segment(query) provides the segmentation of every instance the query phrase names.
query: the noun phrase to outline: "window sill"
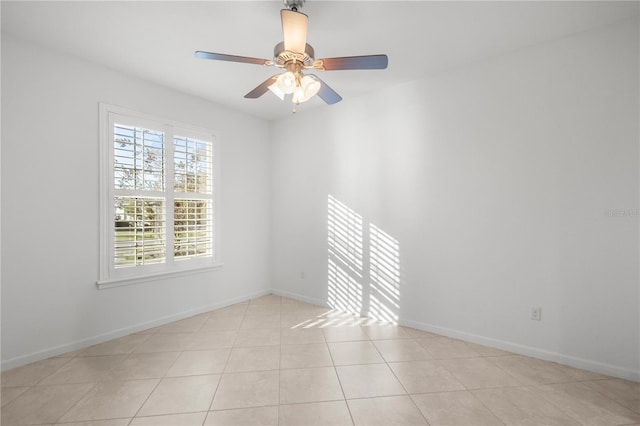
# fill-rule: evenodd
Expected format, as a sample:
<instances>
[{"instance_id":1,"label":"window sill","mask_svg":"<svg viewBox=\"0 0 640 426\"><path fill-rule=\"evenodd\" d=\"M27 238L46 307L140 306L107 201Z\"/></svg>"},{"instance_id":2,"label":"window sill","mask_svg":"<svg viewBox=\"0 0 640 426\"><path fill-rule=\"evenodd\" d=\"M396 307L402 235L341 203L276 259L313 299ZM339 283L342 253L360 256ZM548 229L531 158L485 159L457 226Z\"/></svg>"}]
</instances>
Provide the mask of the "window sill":
<instances>
[{"instance_id":1,"label":"window sill","mask_svg":"<svg viewBox=\"0 0 640 426\"><path fill-rule=\"evenodd\" d=\"M223 268L224 264L220 263L213 265L199 268L179 270L135 277L131 277L115 278L97 281L96 284L98 289L101 290L118 287L137 284L147 282L167 279L191 275L219 270Z\"/></svg>"}]
</instances>

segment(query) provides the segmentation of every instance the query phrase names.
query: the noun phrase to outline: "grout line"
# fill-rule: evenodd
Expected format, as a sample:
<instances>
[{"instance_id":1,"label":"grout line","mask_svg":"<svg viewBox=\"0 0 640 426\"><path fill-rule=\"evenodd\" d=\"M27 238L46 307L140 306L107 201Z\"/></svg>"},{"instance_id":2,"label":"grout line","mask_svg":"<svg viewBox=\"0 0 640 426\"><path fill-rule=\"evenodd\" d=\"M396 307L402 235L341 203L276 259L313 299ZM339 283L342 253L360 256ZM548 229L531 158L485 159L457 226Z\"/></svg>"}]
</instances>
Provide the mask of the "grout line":
<instances>
[{"instance_id":1,"label":"grout line","mask_svg":"<svg viewBox=\"0 0 640 426\"><path fill-rule=\"evenodd\" d=\"M329 343L326 339L326 335L323 328L322 333L325 343L328 352L331 360L332 365L342 393L344 402L350 417L352 425L355 425L355 422L349 404L348 404L345 392L337 370L337 367L333 358L333 355L329 346ZM336 343L335 341L330 343Z\"/></svg>"},{"instance_id":2,"label":"grout line","mask_svg":"<svg viewBox=\"0 0 640 426\"><path fill-rule=\"evenodd\" d=\"M375 344L375 340L371 342L378 353L385 363L386 366L396 380L401 386L404 390L407 396L411 402L413 406L418 412L424 420L427 425L430 424L428 420L424 414L419 408L402 382L395 372L391 367L388 362L379 349ZM426 355L428 355L421 346L415 341L414 337L410 335L410 340L416 344L424 351ZM393 340L399 340L397 339L390 339ZM400 327L397 324L396 327Z\"/></svg>"},{"instance_id":3,"label":"grout line","mask_svg":"<svg viewBox=\"0 0 640 426\"><path fill-rule=\"evenodd\" d=\"M280 425L281 409L280 410L281 405L281 369L282 347L282 342L281 327L279 332L280 340L278 360L278 400L277 417L278 425ZM282 297L280 297L280 326L282 326Z\"/></svg>"},{"instance_id":4,"label":"grout line","mask_svg":"<svg viewBox=\"0 0 640 426\"><path fill-rule=\"evenodd\" d=\"M62 363L59 367L55 369L45 376L36 382L33 386L39 386L44 381L48 378L56 373L66 366L74 360L77 358L75 357L71 358L68 358L66 362ZM29 364L26 365L25 367L29 366ZM45 361L46 360L42 360L41 362ZM18 367L18 368L22 368L22 367Z\"/></svg>"},{"instance_id":5,"label":"grout line","mask_svg":"<svg viewBox=\"0 0 640 426\"><path fill-rule=\"evenodd\" d=\"M151 396L162 382L164 379L164 375L161 379L157 379L158 381L154 387L145 399L132 417L130 423L129 421L130 424L133 420L138 414L142 408L147 402Z\"/></svg>"},{"instance_id":6,"label":"grout line","mask_svg":"<svg viewBox=\"0 0 640 426\"><path fill-rule=\"evenodd\" d=\"M76 402L59 417L57 419L54 423L55 424L61 420L66 414L78 405L80 401L84 399L97 385L98 387L98 382L96 382L92 387L87 390ZM36 385L32 387L35 389ZM14 402L15 400L10 403L10 404ZM2 407L5 408L6 410L6 407Z\"/></svg>"}]
</instances>

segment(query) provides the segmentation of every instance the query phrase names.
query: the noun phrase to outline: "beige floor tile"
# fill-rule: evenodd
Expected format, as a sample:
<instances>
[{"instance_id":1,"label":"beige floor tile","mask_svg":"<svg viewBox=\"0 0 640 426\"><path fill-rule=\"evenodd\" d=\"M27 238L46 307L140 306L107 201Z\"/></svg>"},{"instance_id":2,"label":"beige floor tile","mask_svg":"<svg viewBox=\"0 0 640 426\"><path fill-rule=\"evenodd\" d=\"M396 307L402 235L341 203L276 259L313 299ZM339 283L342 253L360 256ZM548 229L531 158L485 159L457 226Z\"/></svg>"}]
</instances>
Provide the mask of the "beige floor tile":
<instances>
[{"instance_id":1,"label":"beige floor tile","mask_svg":"<svg viewBox=\"0 0 640 426\"><path fill-rule=\"evenodd\" d=\"M212 411L209 412L204 423L205 426L278 426L278 406L269 406L267 407L261 407Z\"/></svg>"},{"instance_id":2,"label":"beige floor tile","mask_svg":"<svg viewBox=\"0 0 640 426\"><path fill-rule=\"evenodd\" d=\"M208 315L199 315L181 320L175 321L168 324L162 326L157 329L156 333L190 333L198 331L203 325L208 318Z\"/></svg>"},{"instance_id":3,"label":"beige floor tile","mask_svg":"<svg viewBox=\"0 0 640 426\"><path fill-rule=\"evenodd\" d=\"M404 327L392 324L372 324L370 325L363 326L363 329L372 341L373 340L407 339L412 337Z\"/></svg>"},{"instance_id":4,"label":"beige floor tile","mask_svg":"<svg viewBox=\"0 0 640 426\"><path fill-rule=\"evenodd\" d=\"M594 390L584 383L572 383L570 384L561 384L542 386L537 388L538 394L544 397L574 419L585 425L602 426L627 424L640 422L640 414L635 413Z\"/></svg>"},{"instance_id":5,"label":"beige floor tile","mask_svg":"<svg viewBox=\"0 0 640 426\"><path fill-rule=\"evenodd\" d=\"M72 360L68 358L50 358L2 372L1 375L1 383L2 387L34 386L44 379Z\"/></svg>"},{"instance_id":6,"label":"beige floor tile","mask_svg":"<svg viewBox=\"0 0 640 426\"><path fill-rule=\"evenodd\" d=\"M354 326L336 327L326 327L322 329L324 333L325 339L328 342L337 342L358 341L369 340L369 337L359 325Z\"/></svg>"},{"instance_id":7,"label":"beige floor tile","mask_svg":"<svg viewBox=\"0 0 640 426\"><path fill-rule=\"evenodd\" d=\"M482 355L486 357L507 356L514 355L513 353L505 351L495 348L487 346L477 344L469 342L465 342L465 344Z\"/></svg>"},{"instance_id":8,"label":"beige floor tile","mask_svg":"<svg viewBox=\"0 0 640 426\"><path fill-rule=\"evenodd\" d=\"M73 358L62 367L39 383L43 385L50 384L85 383L112 380L111 370L124 361L128 357L125 355L110 355L106 356Z\"/></svg>"},{"instance_id":9,"label":"beige floor tile","mask_svg":"<svg viewBox=\"0 0 640 426\"><path fill-rule=\"evenodd\" d=\"M202 412L176 414L156 416L140 417L135 417L128 426L202 426L208 412L204 411Z\"/></svg>"},{"instance_id":10,"label":"beige floor tile","mask_svg":"<svg viewBox=\"0 0 640 426\"><path fill-rule=\"evenodd\" d=\"M411 361L416 361L429 359L430 357L424 349L413 339L397 339L393 340L378 340L372 341L386 362Z\"/></svg>"},{"instance_id":11,"label":"beige floor tile","mask_svg":"<svg viewBox=\"0 0 640 426\"><path fill-rule=\"evenodd\" d=\"M473 349L462 341L453 339L446 337L437 337L433 338L427 338L415 339L432 358L437 359L466 358L477 357L481 357L480 353Z\"/></svg>"},{"instance_id":12,"label":"beige floor tile","mask_svg":"<svg viewBox=\"0 0 640 426\"><path fill-rule=\"evenodd\" d=\"M75 357L80 356L89 349L88 347L84 347L76 350L74 350L55 356L55 358L71 358ZM135 333L138 334L143 334L141 333Z\"/></svg>"},{"instance_id":13,"label":"beige floor tile","mask_svg":"<svg viewBox=\"0 0 640 426\"><path fill-rule=\"evenodd\" d=\"M243 347L266 346L280 345L280 329L251 329L247 330L239 330L233 345L235 347Z\"/></svg>"},{"instance_id":14,"label":"beige floor tile","mask_svg":"<svg viewBox=\"0 0 640 426\"><path fill-rule=\"evenodd\" d=\"M339 309L332 309L322 315L322 317L329 319L346 320L345 325L355 323L352 321L357 321L357 324L361 324L369 320L353 313Z\"/></svg>"},{"instance_id":15,"label":"beige floor tile","mask_svg":"<svg viewBox=\"0 0 640 426\"><path fill-rule=\"evenodd\" d=\"M97 420L76 422L64 423L58 423L55 425L74 426L128 426L132 419L130 418L121 418L117 419Z\"/></svg>"},{"instance_id":16,"label":"beige floor tile","mask_svg":"<svg viewBox=\"0 0 640 426\"><path fill-rule=\"evenodd\" d=\"M271 371L260 371L237 373L225 373L222 377L215 395L211 409L216 410L236 408L257 407L278 404L279 382L279 373L276 369Z\"/></svg>"},{"instance_id":17,"label":"beige floor tile","mask_svg":"<svg viewBox=\"0 0 640 426\"><path fill-rule=\"evenodd\" d=\"M371 341L356 341L354 342L338 342L328 343L328 345L333 361L335 365L345 365L368 364L383 363L385 359L383 359L374 345Z\"/></svg>"},{"instance_id":18,"label":"beige floor tile","mask_svg":"<svg viewBox=\"0 0 640 426\"><path fill-rule=\"evenodd\" d=\"M241 330L254 329L267 329L271 328L276 329L281 329L281 319L279 313L271 313L269 314L251 314L253 315L246 314L241 324L240 328Z\"/></svg>"},{"instance_id":19,"label":"beige floor tile","mask_svg":"<svg viewBox=\"0 0 640 426\"><path fill-rule=\"evenodd\" d=\"M433 360L427 360L425 361L418 361L391 363L389 365L396 376L409 394L417 393L440 392L463 390L467 389L456 378L437 361Z\"/></svg>"},{"instance_id":20,"label":"beige floor tile","mask_svg":"<svg viewBox=\"0 0 640 426\"><path fill-rule=\"evenodd\" d=\"M487 389L473 391L474 395L480 399L485 406L506 424L523 425L578 425L579 423L572 419L556 406L538 394L534 389L525 387L519 387L517 388Z\"/></svg>"},{"instance_id":21,"label":"beige floor tile","mask_svg":"<svg viewBox=\"0 0 640 426\"><path fill-rule=\"evenodd\" d=\"M435 426L481 425L485 426L496 425L503 425L503 423L486 408L481 401L476 398L471 392L465 391L436 393L414 395L410 395L430 425Z\"/></svg>"},{"instance_id":22,"label":"beige floor tile","mask_svg":"<svg viewBox=\"0 0 640 426\"><path fill-rule=\"evenodd\" d=\"M115 380L134 380L141 379L162 378L182 353L178 352L160 352L158 353L135 353L130 355L124 360L111 369L110 376Z\"/></svg>"},{"instance_id":23,"label":"beige floor tile","mask_svg":"<svg viewBox=\"0 0 640 426\"><path fill-rule=\"evenodd\" d=\"M325 367L321 368L314 368L283 370L280 371L280 404L286 404L340 400L344 398L336 373L333 367Z\"/></svg>"},{"instance_id":24,"label":"beige floor tile","mask_svg":"<svg viewBox=\"0 0 640 426\"><path fill-rule=\"evenodd\" d=\"M165 378L161 381L139 411L138 416L146 416L182 413L204 411L208 410L220 379L220 375L202 375L185 377Z\"/></svg>"},{"instance_id":25,"label":"beige floor tile","mask_svg":"<svg viewBox=\"0 0 640 426\"><path fill-rule=\"evenodd\" d=\"M364 322L362 318L352 314L344 313L334 314L336 313L331 313L320 316L316 318L317 327L325 329L330 328L340 328L361 327L362 323ZM356 339L351 340L368 340L369 338L363 330L364 338Z\"/></svg>"},{"instance_id":26,"label":"beige floor tile","mask_svg":"<svg viewBox=\"0 0 640 426\"><path fill-rule=\"evenodd\" d=\"M326 317L326 312L319 309L290 309L285 304L281 313L281 318L283 321L283 328L287 327L290 328L320 328L327 322ZM287 320L291 321L297 319L300 324L296 326L284 324Z\"/></svg>"},{"instance_id":27,"label":"beige floor tile","mask_svg":"<svg viewBox=\"0 0 640 426\"><path fill-rule=\"evenodd\" d=\"M210 315L208 319L204 322L199 331L234 331L239 329L241 324L244 317L244 313L240 314L220 314Z\"/></svg>"},{"instance_id":28,"label":"beige floor tile","mask_svg":"<svg viewBox=\"0 0 640 426\"><path fill-rule=\"evenodd\" d=\"M491 358L490 361L514 377L520 382L525 385L536 385L571 382L575 380L571 376L567 374L554 363L518 355L507 356Z\"/></svg>"},{"instance_id":29,"label":"beige floor tile","mask_svg":"<svg viewBox=\"0 0 640 426\"><path fill-rule=\"evenodd\" d=\"M401 395L406 393L404 389L391 370L386 364L369 364L365 365L341 366L336 368L346 398L349 399L385 396Z\"/></svg>"},{"instance_id":30,"label":"beige floor tile","mask_svg":"<svg viewBox=\"0 0 640 426\"><path fill-rule=\"evenodd\" d=\"M238 332L235 331L226 330L228 331L200 331L188 335L184 342L183 347L184 350L209 350L223 348L231 348Z\"/></svg>"},{"instance_id":31,"label":"beige floor tile","mask_svg":"<svg viewBox=\"0 0 640 426\"><path fill-rule=\"evenodd\" d=\"M281 345L280 368L282 369L324 367L333 365L330 353L325 343L319 343L315 344L291 345Z\"/></svg>"},{"instance_id":32,"label":"beige floor tile","mask_svg":"<svg viewBox=\"0 0 640 426\"><path fill-rule=\"evenodd\" d=\"M292 329L284 328L281 331L281 345L298 345L302 344L325 343L324 333L322 329L314 328L296 328Z\"/></svg>"},{"instance_id":33,"label":"beige floor tile","mask_svg":"<svg viewBox=\"0 0 640 426\"><path fill-rule=\"evenodd\" d=\"M115 355L130 354L139 345L151 337L150 335L140 334L132 334L96 345L89 348L81 353L81 356L96 356Z\"/></svg>"},{"instance_id":34,"label":"beige floor tile","mask_svg":"<svg viewBox=\"0 0 640 426\"><path fill-rule=\"evenodd\" d=\"M263 347L233 348L226 365L225 372L242 372L249 371L274 370L279 368L280 356L280 346L265 346Z\"/></svg>"},{"instance_id":35,"label":"beige floor tile","mask_svg":"<svg viewBox=\"0 0 640 426\"><path fill-rule=\"evenodd\" d=\"M15 399L29 389L29 387L19 387L7 388L3 387L1 390L0 400L1 402L1 406L3 407Z\"/></svg>"},{"instance_id":36,"label":"beige floor tile","mask_svg":"<svg viewBox=\"0 0 640 426\"><path fill-rule=\"evenodd\" d=\"M159 382L159 379L150 379L146 380L116 381L103 382L99 383L59 420L61 422L73 422L104 419L129 418L134 416Z\"/></svg>"},{"instance_id":37,"label":"beige floor tile","mask_svg":"<svg viewBox=\"0 0 640 426\"><path fill-rule=\"evenodd\" d=\"M601 380L592 382L588 382L588 386L622 405L640 414L640 383L619 379L609 379L607 380Z\"/></svg>"},{"instance_id":38,"label":"beige floor tile","mask_svg":"<svg viewBox=\"0 0 640 426\"><path fill-rule=\"evenodd\" d=\"M185 351L180 356L166 373L167 377L202 375L223 373L224 369L231 350L230 348L198 351Z\"/></svg>"},{"instance_id":39,"label":"beige floor tile","mask_svg":"<svg viewBox=\"0 0 640 426\"><path fill-rule=\"evenodd\" d=\"M403 327L406 332L413 338L423 338L440 337L444 337L441 335L437 334L426 331L413 328L409 327Z\"/></svg>"},{"instance_id":40,"label":"beige floor tile","mask_svg":"<svg viewBox=\"0 0 640 426\"><path fill-rule=\"evenodd\" d=\"M213 315L243 315L246 311L246 310L249 305L249 301L243 302L227 306L214 310L209 313L209 318Z\"/></svg>"},{"instance_id":41,"label":"beige floor tile","mask_svg":"<svg viewBox=\"0 0 640 426\"><path fill-rule=\"evenodd\" d=\"M440 364L450 372L468 389L494 388L499 387L518 386L522 385L518 380L508 374L485 358L462 358L456 359L440 360Z\"/></svg>"},{"instance_id":42,"label":"beige floor tile","mask_svg":"<svg viewBox=\"0 0 640 426\"><path fill-rule=\"evenodd\" d=\"M325 321L322 317L316 315L303 312L293 311L295 312L283 312L281 315L281 320L280 327L284 329L316 329L324 325Z\"/></svg>"},{"instance_id":43,"label":"beige floor tile","mask_svg":"<svg viewBox=\"0 0 640 426\"><path fill-rule=\"evenodd\" d=\"M272 304L250 304L244 314L248 316L266 314L264 315L275 314L280 314L281 310L281 304Z\"/></svg>"},{"instance_id":44,"label":"beige floor tile","mask_svg":"<svg viewBox=\"0 0 640 426\"><path fill-rule=\"evenodd\" d=\"M268 294L260 297L255 298L250 300L250 305L263 304L281 304L282 302L282 297L277 295L272 294Z\"/></svg>"},{"instance_id":45,"label":"beige floor tile","mask_svg":"<svg viewBox=\"0 0 640 426\"><path fill-rule=\"evenodd\" d=\"M303 303L295 304L287 304L283 303L282 310L283 313L288 312L293 312L308 315L314 317L321 317L332 311L330 307L315 305Z\"/></svg>"},{"instance_id":46,"label":"beige floor tile","mask_svg":"<svg viewBox=\"0 0 640 426\"><path fill-rule=\"evenodd\" d=\"M281 426L343 426L352 425L351 417L347 405L345 401L332 401L328 402L321 402L287 405L280 405L279 410L279 418Z\"/></svg>"},{"instance_id":47,"label":"beige floor tile","mask_svg":"<svg viewBox=\"0 0 640 426\"><path fill-rule=\"evenodd\" d=\"M145 341L140 344L134 349L133 353L150 353L163 352L180 351L184 350L187 340L193 335L190 333L165 333L163 334L154 334Z\"/></svg>"},{"instance_id":48,"label":"beige floor tile","mask_svg":"<svg viewBox=\"0 0 640 426\"><path fill-rule=\"evenodd\" d=\"M407 396L393 396L389 397L384 397L361 399L347 400L355 425L376 425L385 426L392 425L396 426L407 425L426 425L428 424L423 416L412 400Z\"/></svg>"},{"instance_id":49,"label":"beige floor tile","mask_svg":"<svg viewBox=\"0 0 640 426\"><path fill-rule=\"evenodd\" d=\"M54 423L91 390L95 385L95 383L87 383L83 384L68 384L32 387L1 409L1 423L6 425L17 424L29 424Z\"/></svg>"},{"instance_id":50,"label":"beige floor tile","mask_svg":"<svg viewBox=\"0 0 640 426\"><path fill-rule=\"evenodd\" d=\"M569 375L574 381L590 381L610 379L611 377L585 370L573 367L560 364L556 364L557 368L561 369L565 374Z\"/></svg>"}]
</instances>

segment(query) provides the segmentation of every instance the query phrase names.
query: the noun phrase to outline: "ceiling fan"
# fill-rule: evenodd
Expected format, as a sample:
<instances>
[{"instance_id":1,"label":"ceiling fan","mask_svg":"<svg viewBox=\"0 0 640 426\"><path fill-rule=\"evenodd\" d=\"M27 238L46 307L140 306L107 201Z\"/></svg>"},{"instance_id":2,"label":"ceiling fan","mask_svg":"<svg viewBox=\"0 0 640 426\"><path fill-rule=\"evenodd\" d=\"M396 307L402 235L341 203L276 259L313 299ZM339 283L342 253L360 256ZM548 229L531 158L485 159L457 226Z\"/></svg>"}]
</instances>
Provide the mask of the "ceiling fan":
<instances>
[{"instance_id":1,"label":"ceiling fan","mask_svg":"<svg viewBox=\"0 0 640 426\"><path fill-rule=\"evenodd\" d=\"M269 90L283 100L286 95L291 95L292 102L297 105L310 99L317 94L324 101L328 104L335 104L343 98L316 75L302 73L312 69L318 71L384 69L388 66L388 58L385 54L314 59L314 49L306 42L308 26L308 15L298 12L305 0L283 0L287 9L281 9L281 17L284 41L277 44L274 49L274 56L272 60L201 51L195 51L195 58L245 63L269 66L275 66L286 71L270 77L244 96L246 98L259 98Z\"/></svg>"}]
</instances>

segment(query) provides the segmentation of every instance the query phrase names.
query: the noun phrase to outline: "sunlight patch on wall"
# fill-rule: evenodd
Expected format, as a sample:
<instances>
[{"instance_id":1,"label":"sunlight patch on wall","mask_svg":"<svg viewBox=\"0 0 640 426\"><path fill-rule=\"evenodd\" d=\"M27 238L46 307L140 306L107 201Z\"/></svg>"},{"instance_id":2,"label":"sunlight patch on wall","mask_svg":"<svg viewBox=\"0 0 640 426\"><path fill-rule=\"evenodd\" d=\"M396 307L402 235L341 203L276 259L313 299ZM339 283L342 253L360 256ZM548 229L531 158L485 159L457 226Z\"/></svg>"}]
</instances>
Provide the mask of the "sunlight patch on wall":
<instances>
[{"instance_id":1,"label":"sunlight patch on wall","mask_svg":"<svg viewBox=\"0 0 640 426\"><path fill-rule=\"evenodd\" d=\"M400 287L400 264L399 245L398 241L382 230L373 224L369 226L370 244L370 278L371 290L369 312L370 317L390 322L397 322L399 309Z\"/></svg>"},{"instance_id":2,"label":"sunlight patch on wall","mask_svg":"<svg viewBox=\"0 0 640 426\"><path fill-rule=\"evenodd\" d=\"M399 241L372 223L366 228L364 217L329 194L328 201L328 301L331 308L383 321L397 323L400 306L400 252Z\"/></svg>"},{"instance_id":3,"label":"sunlight patch on wall","mask_svg":"<svg viewBox=\"0 0 640 426\"><path fill-rule=\"evenodd\" d=\"M360 312L362 308L363 256L363 226L362 217L342 203L329 196L328 209L328 254L329 258L328 269L329 293L328 291L329 304L334 308L350 312Z\"/></svg>"}]
</instances>

